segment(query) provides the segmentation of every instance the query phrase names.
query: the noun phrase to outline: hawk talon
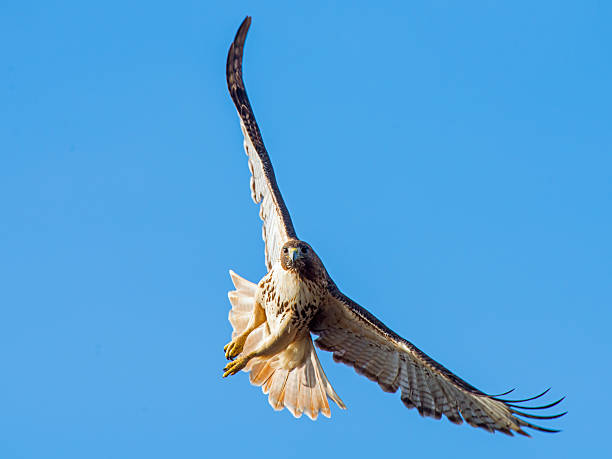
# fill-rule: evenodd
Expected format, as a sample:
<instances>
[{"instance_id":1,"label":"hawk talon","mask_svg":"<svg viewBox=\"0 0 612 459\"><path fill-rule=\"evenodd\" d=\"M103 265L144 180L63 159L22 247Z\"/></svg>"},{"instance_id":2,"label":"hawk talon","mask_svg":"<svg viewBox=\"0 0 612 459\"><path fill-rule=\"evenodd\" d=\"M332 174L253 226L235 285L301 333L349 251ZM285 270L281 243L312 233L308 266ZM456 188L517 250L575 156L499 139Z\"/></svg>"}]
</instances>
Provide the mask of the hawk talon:
<instances>
[{"instance_id":1,"label":"hawk talon","mask_svg":"<svg viewBox=\"0 0 612 459\"><path fill-rule=\"evenodd\" d=\"M240 354L243 350L246 339L240 336L231 341L224 346L225 356L227 360L232 360Z\"/></svg>"},{"instance_id":2,"label":"hawk talon","mask_svg":"<svg viewBox=\"0 0 612 459\"><path fill-rule=\"evenodd\" d=\"M224 367L224 371L223 378L235 374L241 370L245 367L248 361L244 356L230 362Z\"/></svg>"}]
</instances>

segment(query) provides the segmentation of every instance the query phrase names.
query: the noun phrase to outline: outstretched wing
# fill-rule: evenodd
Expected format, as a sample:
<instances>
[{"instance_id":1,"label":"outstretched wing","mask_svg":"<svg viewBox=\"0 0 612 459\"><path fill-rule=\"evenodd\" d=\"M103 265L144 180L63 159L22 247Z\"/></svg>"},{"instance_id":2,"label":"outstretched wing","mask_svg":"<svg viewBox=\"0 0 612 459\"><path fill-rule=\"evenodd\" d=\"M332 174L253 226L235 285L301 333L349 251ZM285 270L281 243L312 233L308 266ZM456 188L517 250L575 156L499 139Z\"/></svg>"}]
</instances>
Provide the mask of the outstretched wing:
<instances>
[{"instance_id":1,"label":"outstretched wing","mask_svg":"<svg viewBox=\"0 0 612 459\"><path fill-rule=\"evenodd\" d=\"M265 245L265 257L268 270L270 270L274 262L279 259L281 246L289 239L297 237L289 213L286 207L277 184L273 168L266 150L247 95L242 76L242 63L244 43L252 19L247 16L241 25L229 50L226 69L227 82L230 94L237 109L244 138L244 147L248 158L249 168L251 172L251 192L253 200L260 205L260 216L263 222L262 235Z\"/></svg>"},{"instance_id":2,"label":"outstretched wing","mask_svg":"<svg viewBox=\"0 0 612 459\"><path fill-rule=\"evenodd\" d=\"M528 407L514 404L535 399L545 394L523 400L506 400L483 393L429 357L409 342L396 334L366 310L341 293L330 279L329 298L311 324L311 331L319 336L315 342L320 349L333 352L333 359L354 367L357 372L378 383L384 391L393 393L400 389L402 402L409 408L416 408L421 415L439 419L444 414L450 421L459 424L464 420L470 425L483 428L489 432L499 431L510 435L514 432L528 436L523 427L548 432L558 431L534 425L522 418L553 419L565 414L546 416L525 413L517 409L545 409L560 403L562 399L541 407Z\"/></svg>"}]
</instances>

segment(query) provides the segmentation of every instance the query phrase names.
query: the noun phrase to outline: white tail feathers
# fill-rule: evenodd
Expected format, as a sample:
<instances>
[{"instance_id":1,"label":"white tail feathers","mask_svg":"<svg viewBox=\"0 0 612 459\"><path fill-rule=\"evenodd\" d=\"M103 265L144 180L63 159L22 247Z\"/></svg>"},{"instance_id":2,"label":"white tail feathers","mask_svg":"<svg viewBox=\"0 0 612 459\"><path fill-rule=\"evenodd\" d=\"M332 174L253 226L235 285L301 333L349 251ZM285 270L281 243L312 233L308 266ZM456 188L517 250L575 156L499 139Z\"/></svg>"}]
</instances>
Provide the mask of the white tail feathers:
<instances>
[{"instance_id":1,"label":"white tail feathers","mask_svg":"<svg viewBox=\"0 0 612 459\"><path fill-rule=\"evenodd\" d=\"M345 409L345 405L333 389L324 372L313 345L310 335L306 336L294 342L281 352L271 357L260 357L252 359L243 370L250 373L250 380L253 385L262 386L263 394L269 394L269 403L276 410L281 410L285 407L297 418L304 414L315 420L320 412L327 417L331 416L328 397L336 403L340 408ZM237 290L227 293L233 308L229 311L229 320L233 327L232 339L236 337L246 329L253 310L257 285L242 278L230 270L230 275ZM249 334L242 353L247 353L256 348L269 334L268 326L265 322Z\"/></svg>"}]
</instances>

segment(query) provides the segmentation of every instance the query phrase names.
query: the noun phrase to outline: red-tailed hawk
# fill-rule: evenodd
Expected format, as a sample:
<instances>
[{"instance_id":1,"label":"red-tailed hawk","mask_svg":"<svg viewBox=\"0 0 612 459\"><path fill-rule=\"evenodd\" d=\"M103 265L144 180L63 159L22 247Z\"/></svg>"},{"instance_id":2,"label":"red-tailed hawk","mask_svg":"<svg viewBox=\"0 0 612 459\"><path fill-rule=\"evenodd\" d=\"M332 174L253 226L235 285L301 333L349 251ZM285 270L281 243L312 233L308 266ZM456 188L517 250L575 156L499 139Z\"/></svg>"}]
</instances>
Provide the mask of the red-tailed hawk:
<instances>
[{"instance_id":1,"label":"red-tailed hawk","mask_svg":"<svg viewBox=\"0 0 612 459\"><path fill-rule=\"evenodd\" d=\"M298 238L276 182L275 176L249 101L242 78L243 49L251 18L247 17L240 27L230 48L227 60L227 81L230 94L239 114L250 171L252 199L260 204L267 273L256 285L229 271L236 290L228 292L232 307L228 317L233 327L232 341L224 347L226 359L232 360L224 369L226 377L242 370L249 372L251 383L262 387L274 409L288 408L296 418L304 413L314 420L321 413L330 417L329 398L342 408L346 407L328 381L314 349L311 334L319 335L315 342L319 348L333 353L334 360L353 366L357 372L377 382L385 392L401 391L401 401L409 408L416 408L421 415L441 418L443 414L452 422L459 424L463 421L491 432L499 431L510 435L514 432L525 435L524 427L547 432L557 431L532 424L524 419L552 419L564 415L535 415L518 410L539 410L556 406L562 399L544 406L532 407L517 405L522 402L537 399L546 393L525 400L506 400L484 393L457 376L391 330L366 310L340 292L311 246Z\"/></svg>"}]
</instances>

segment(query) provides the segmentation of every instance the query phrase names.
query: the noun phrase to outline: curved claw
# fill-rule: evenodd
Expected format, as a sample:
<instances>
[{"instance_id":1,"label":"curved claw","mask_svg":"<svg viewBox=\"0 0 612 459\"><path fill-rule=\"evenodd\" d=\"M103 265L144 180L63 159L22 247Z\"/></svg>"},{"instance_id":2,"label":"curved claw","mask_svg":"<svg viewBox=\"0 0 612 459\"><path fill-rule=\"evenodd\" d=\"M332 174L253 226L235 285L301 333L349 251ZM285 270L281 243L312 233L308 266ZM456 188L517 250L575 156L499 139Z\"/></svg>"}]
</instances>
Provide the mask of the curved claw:
<instances>
[{"instance_id":1,"label":"curved claw","mask_svg":"<svg viewBox=\"0 0 612 459\"><path fill-rule=\"evenodd\" d=\"M224 378L231 375L234 375L245 367L247 362L247 359L243 358L239 358L235 360L228 363L224 368L224 372L223 376Z\"/></svg>"},{"instance_id":2,"label":"curved claw","mask_svg":"<svg viewBox=\"0 0 612 459\"><path fill-rule=\"evenodd\" d=\"M232 360L236 357L242 352L244 345L245 340L239 337L224 345L225 358L228 360Z\"/></svg>"}]
</instances>

